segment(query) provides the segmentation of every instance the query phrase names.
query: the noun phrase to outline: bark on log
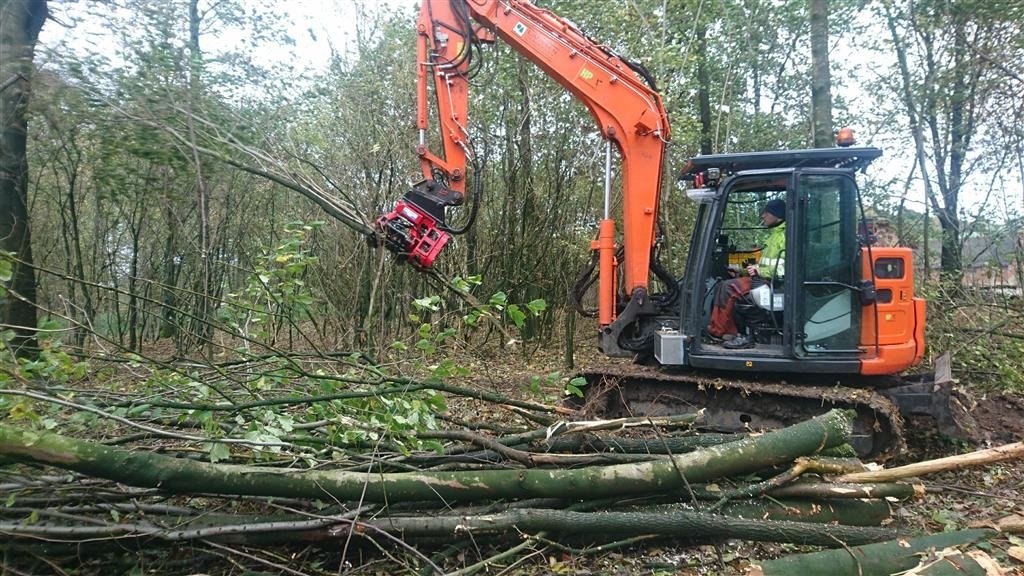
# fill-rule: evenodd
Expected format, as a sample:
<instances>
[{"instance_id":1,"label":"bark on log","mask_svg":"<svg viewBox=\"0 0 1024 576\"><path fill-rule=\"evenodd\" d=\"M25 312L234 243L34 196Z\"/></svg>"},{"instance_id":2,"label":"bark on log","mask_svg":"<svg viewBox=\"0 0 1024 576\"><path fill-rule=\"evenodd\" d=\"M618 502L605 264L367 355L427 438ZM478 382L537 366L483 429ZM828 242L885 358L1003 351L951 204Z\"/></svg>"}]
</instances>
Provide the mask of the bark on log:
<instances>
[{"instance_id":1,"label":"bark on log","mask_svg":"<svg viewBox=\"0 0 1024 576\"><path fill-rule=\"evenodd\" d=\"M443 535L503 533L514 531L529 533L538 532L553 532L592 537L619 538L635 535L652 534L684 537L696 540L737 538L746 540L793 543L823 546L855 545L892 539L894 532L890 529L788 521L754 520L700 512L672 511L650 513L636 512L578 512L544 509L521 509L498 514L475 516L436 516L379 518L364 523L406 538Z\"/></svg>"},{"instance_id":2,"label":"bark on log","mask_svg":"<svg viewBox=\"0 0 1024 576\"><path fill-rule=\"evenodd\" d=\"M177 459L146 452L126 450L47 433L22 430L0 424L0 454L30 462L51 465L136 486L151 487L178 493L195 492L198 486L207 493L335 499L345 501L382 502L417 501L465 501L531 497L588 498L677 491L689 483L699 483L718 478L746 474L847 442L851 427L851 413L835 410L790 427L660 461L566 470L487 470L467 472L370 474L338 471L273 469L238 465L220 465Z\"/></svg>"},{"instance_id":3,"label":"bark on log","mask_svg":"<svg viewBox=\"0 0 1024 576\"><path fill-rule=\"evenodd\" d=\"M721 507L718 512L728 516L767 520L785 520L814 523L837 523L850 526L879 526L891 518L891 507L883 500L856 499L836 500L803 501L799 500L771 501L760 499L748 501L732 501Z\"/></svg>"},{"instance_id":4,"label":"bark on log","mask_svg":"<svg viewBox=\"0 0 1024 576\"><path fill-rule=\"evenodd\" d=\"M559 437L546 442L542 441L536 442L532 449L554 452L600 452L614 452L626 454L681 454L703 448L737 441L746 437L745 435L704 433L691 436L668 436L657 439L606 437L581 435L573 437Z\"/></svg>"},{"instance_id":5,"label":"bark on log","mask_svg":"<svg viewBox=\"0 0 1024 576\"><path fill-rule=\"evenodd\" d=\"M825 500L812 501L806 500L789 500L757 499L733 501L726 503L715 510L714 513L733 517L760 520L785 520L814 523L838 523L851 526L878 526L891 518L891 508L886 501L865 499ZM648 512L661 511L712 512L706 507L702 508L689 503L668 504L636 507L635 510Z\"/></svg>"},{"instance_id":6,"label":"bark on log","mask_svg":"<svg viewBox=\"0 0 1024 576\"><path fill-rule=\"evenodd\" d=\"M917 484L895 483L868 483L862 484L825 482L821 481L798 481L791 484L770 490L767 494L777 498L841 499L848 498L877 498L881 499L890 498L905 500L925 495L925 486Z\"/></svg>"},{"instance_id":7,"label":"bark on log","mask_svg":"<svg viewBox=\"0 0 1024 576\"><path fill-rule=\"evenodd\" d=\"M980 550L972 550L965 552L959 552L943 555L938 559L925 558L919 566L904 574L903 576L1004 576L1008 574L992 557Z\"/></svg>"},{"instance_id":8,"label":"bark on log","mask_svg":"<svg viewBox=\"0 0 1024 576\"><path fill-rule=\"evenodd\" d=\"M969 529L906 539L902 538L892 541L844 549L828 550L809 554L793 555L752 565L748 570L748 576L786 576L798 574L827 574L831 576L858 576L885 575L903 572L919 565L920 555L930 549L941 549L984 541L998 533L994 530L978 529Z\"/></svg>"},{"instance_id":9,"label":"bark on log","mask_svg":"<svg viewBox=\"0 0 1024 576\"><path fill-rule=\"evenodd\" d=\"M57 540L72 546L88 546L88 542L100 539L115 539L122 543L133 540L138 546L168 545L187 541L204 540L228 544L251 545L268 545L301 542L337 542L340 533L360 515L356 511L313 517L302 515L267 515L259 516L236 514L193 515L194 510L172 508L165 514L155 507L139 521L124 520L114 523L103 508L73 507L76 514L41 514L42 520L30 524L20 521L32 513L33 509L13 507L5 510L10 518L0 519L0 532L5 535L7 542L27 546L42 539ZM877 526L890 514L885 502L848 500L832 502L743 502L731 503L715 514L724 518L764 520L787 520L810 523L839 523L851 526ZM626 511L638 518L661 516L678 512L693 514L701 512L685 505L675 504L630 509ZM481 513L456 511L460 518L485 516ZM430 536L450 537L451 533L443 531ZM125 511L133 511L132 506L124 506Z\"/></svg>"}]
</instances>

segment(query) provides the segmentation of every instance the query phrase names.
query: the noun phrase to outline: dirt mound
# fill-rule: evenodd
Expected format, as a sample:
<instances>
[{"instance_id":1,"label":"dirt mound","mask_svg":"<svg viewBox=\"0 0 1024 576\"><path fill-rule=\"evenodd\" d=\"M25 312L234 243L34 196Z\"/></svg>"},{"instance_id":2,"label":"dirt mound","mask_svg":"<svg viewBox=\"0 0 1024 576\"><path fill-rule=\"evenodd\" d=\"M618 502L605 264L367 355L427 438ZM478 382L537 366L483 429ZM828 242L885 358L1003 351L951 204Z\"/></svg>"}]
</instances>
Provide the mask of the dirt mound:
<instances>
[{"instance_id":1,"label":"dirt mound","mask_svg":"<svg viewBox=\"0 0 1024 576\"><path fill-rule=\"evenodd\" d=\"M982 439L993 444L1001 444L1020 441L1024 440L1024 396L1006 393L994 393L975 399L976 403L971 413L977 422Z\"/></svg>"}]
</instances>

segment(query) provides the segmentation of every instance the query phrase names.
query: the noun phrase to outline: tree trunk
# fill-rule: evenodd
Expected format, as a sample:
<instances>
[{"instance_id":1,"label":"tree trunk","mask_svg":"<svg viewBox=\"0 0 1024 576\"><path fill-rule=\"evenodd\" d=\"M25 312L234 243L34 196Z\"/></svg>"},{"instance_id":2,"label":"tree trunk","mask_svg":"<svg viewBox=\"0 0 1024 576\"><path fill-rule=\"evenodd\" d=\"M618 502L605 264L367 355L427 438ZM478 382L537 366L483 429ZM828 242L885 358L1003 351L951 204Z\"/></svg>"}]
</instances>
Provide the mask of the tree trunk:
<instances>
[{"instance_id":1,"label":"tree trunk","mask_svg":"<svg viewBox=\"0 0 1024 576\"><path fill-rule=\"evenodd\" d=\"M413 536L447 536L460 533L480 534L487 533L521 532L530 533L544 531L570 533L576 536L622 537L649 534L685 537L689 539L711 539L734 538L758 541L785 542L824 546L877 542L894 536L893 530L873 527L858 527L816 523L738 518L724 515L677 510L652 512L579 512L545 509L520 509L497 514L474 516L454 516L390 517L366 522L378 529L398 534L405 538Z\"/></svg>"},{"instance_id":2,"label":"tree trunk","mask_svg":"<svg viewBox=\"0 0 1024 576\"><path fill-rule=\"evenodd\" d=\"M42 464L47 464L135 486L158 487L169 492L188 493L200 486L208 493L315 498L330 497L344 501L384 502L417 501L470 501L529 497L552 498L593 498L678 491L690 483L700 483L723 477L748 474L846 442L851 429L851 414L836 410L791 427L659 461L567 470L539 469L488 470L464 472L423 472L368 475L360 472L328 471L298 471L247 466L209 464L138 451L124 450L47 433L38 433L0 425L0 454Z\"/></svg>"},{"instance_id":3,"label":"tree trunk","mask_svg":"<svg viewBox=\"0 0 1024 576\"><path fill-rule=\"evenodd\" d=\"M691 436L673 436L656 439L652 439L588 435L578 434L566 437L559 437L537 443L537 449L552 452L586 452L632 454L682 454L698 449L741 440L745 436L737 434L702 433Z\"/></svg>"},{"instance_id":4,"label":"tree trunk","mask_svg":"<svg viewBox=\"0 0 1024 576\"><path fill-rule=\"evenodd\" d=\"M696 52L697 64L698 100L700 123L700 154L713 154L712 133L712 116L710 102L710 80L707 62L707 25L701 20L697 24L695 41L697 45Z\"/></svg>"},{"instance_id":5,"label":"tree trunk","mask_svg":"<svg viewBox=\"0 0 1024 576\"><path fill-rule=\"evenodd\" d=\"M805 574L828 574L832 576L882 574L900 573L918 566L921 554L933 548L940 550L953 546L975 543L993 537L997 531L984 529L972 529L893 541L850 548L824 551L809 554L793 555L751 566L747 576L763 576Z\"/></svg>"},{"instance_id":6,"label":"tree trunk","mask_svg":"<svg viewBox=\"0 0 1024 576\"><path fill-rule=\"evenodd\" d=\"M805 481L798 481L791 484L770 490L766 494L775 498L841 499L846 498L892 498L903 500L923 496L925 492L924 486L919 484L887 483L864 484Z\"/></svg>"},{"instance_id":7,"label":"tree trunk","mask_svg":"<svg viewBox=\"0 0 1024 576\"><path fill-rule=\"evenodd\" d=\"M84 326L94 326L96 312L92 297L92 287L81 281L85 279L85 262L82 249L82 235L77 204L78 200L76 189L77 181L77 173L80 168L80 163L76 162L68 169L69 177L67 199L68 217L71 230L69 231L73 253L73 257L69 259L69 265L73 270L75 279L70 282L71 286L76 287L81 290L83 302ZM74 339L75 344L80 346L84 343L86 336L86 330L76 327ZM76 151L76 156L81 154Z\"/></svg>"},{"instance_id":8,"label":"tree trunk","mask_svg":"<svg viewBox=\"0 0 1024 576\"><path fill-rule=\"evenodd\" d=\"M188 90L188 124L192 158L195 172L195 184L199 232L199 257L200 273L196 298L195 345L202 347L207 358L211 358L213 353L209 319L214 305L212 301L214 289L213 285L210 195L207 179L203 170L203 159L200 154L194 128L195 118L199 107L202 90L203 56L200 46L201 15L198 8L198 0L189 0L189 33L188 56L189 61Z\"/></svg>"},{"instance_id":9,"label":"tree trunk","mask_svg":"<svg viewBox=\"0 0 1024 576\"><path fill-rule=\"evenodd\" d=\"M847 474L838 478L838 482L890 482L906 478L961 469L974 466L987 465L1010 460L1015 460L1024 457L1024 442L1018 442L993 448L921 462L914 463L895 468Z\"/></svg>"},{"instance_id":10,"label":"tree trunk","mask_svg":"<svg viewBox=\"0 0 1024 576\"><path fill-rule=\"evenodd\" d=\"M892 512L889 503L882 499L790 500L777 500L773 497L763 499L734 501L724 504L716 512L728 516L764 520L782 520L815 523L840 524L851 526L879 526L890 520ZM691 512L700 512L700 509L692 509Z\"/></svg>"},{"instance_id":11,"label":"tree trunk","mask_svg":"<svg viewBox=\"0 0 1024 576\"><path fill-rule=\"evenodd\" d=\"M176 289L181 269L181 257L178 239L178 233L180 222L176 219L172 207L172 200L169 190L169 185L165 182L164 188L167 193L162 200L161 212L164 216L167 233L165 239L163 253L163 276L161 286L161 305L160 325L158 334L160 338L169 338L173 337L177 340L180 333L176 309L179 304Z\"/></svg>"},{"instance_id":12,"label":"tree trunk","mask_svg":"<svg viewBox=\"0 0 1024 576\"><path fill-rule=\"evenodd\" d=\"M829 9L828 0L810 0L811 81L812 129L814 147L819 148L834 146L832 111L830 70L828 50L828 23Z\"/></svg>"},{"instance_id":13,"label":"tree trunk","mask_svg":"<svg viewBox=\"0 0 1024 576\"><path fill-rule=\"evenodd\" d=\"M865 527L869 524L849 524L845 526L821 526L840 518L827 506L788 503L727 509L718 514L709 514L676 506L615 512L576 512L549 509L527 508L487 515L450 513L444 516L384 516L375 513L372 520L356 520L357 513L349 512L342 515L324 513L318 518L297 515L277 516L252 516L224 514L181 516L148 512L145 521L109 523L83 514L79 522L25 522L0 520L0 529L9 539L29 543L47 538L57 538L86 548L90 541L115 537L120 541L136 540L138 545L152 545L199 540L262 546L292 542L327 542L345 540L348 526L356 522L357 533L390 532L406 537L439 537L449 539L454 535L550 530L599 538L610 533L676 535L692 538L745 537L761 541L816 542L833 547L837 540L852 542L874 541L892 537L892 531ZM846 516L863 520L865 515L855 516L850 502L845 502ZM31 515L33 508L8 509L8 513ZM880 516L861 505L867 516L879 520Z\"/></svg>"},{"instance_id":14,"label":"tree trunk","mask_svg":"<svg viewBox=\"0 0 1024 576\"><path fill-rule=\"evenodd\" d=\"M41 28L48 15L46 0L0 0L0 82L4 83L0 95L0 250L13 253L18 260L11 265L10 280L5 282L5 289L0 296L0 323L10 326L16 334L9 344L19 356L33 356L36 350L36 289L28 214L28 166L26 157L27 131L26 112L30 94L30 81L32 77L34 50Z\"/></svg>"}]
</instances>

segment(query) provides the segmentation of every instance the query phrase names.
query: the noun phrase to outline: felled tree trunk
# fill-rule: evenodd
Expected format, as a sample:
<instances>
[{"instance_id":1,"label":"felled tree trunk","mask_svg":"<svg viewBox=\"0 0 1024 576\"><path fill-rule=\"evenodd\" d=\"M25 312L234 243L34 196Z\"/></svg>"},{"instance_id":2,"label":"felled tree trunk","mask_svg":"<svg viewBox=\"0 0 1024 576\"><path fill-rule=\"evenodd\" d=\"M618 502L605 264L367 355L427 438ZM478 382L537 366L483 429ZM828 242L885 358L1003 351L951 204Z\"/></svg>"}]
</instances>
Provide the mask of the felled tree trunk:
<instances>
[{"instance_id":1,"label":"felled tree trunk","mask_svg":"<svg viewBox=\"0 0 1024 576\"><path fill-rule=\"evenodd\" d=\"M448 536L460 534L504 533L513 531L567 533L577 536L609 536L621 537L649 534L664 536L683 536L694 540L732 538L760 541L783 542L835 547L845 543L851 545L890 539L895 532L884 528L767 520L754 520L723 515L676 510L651 512L579 512L545 509L520 509L497 514L474 516L435 516L395 517L376 519L365 523L380 530L392 532L403 537Z\"/></svg>"},{"instance_id":2,"label":"felled tree trunk","mask_svg":"<svg viewBox=\"0 0 1024 576\"><path fill-rule=\"evenodd\" d=\"M854 499L822 500L789 500L781 501L773 499L741 500L727 503L720 508L720 512L727 515L754 519L777 520L785 520L820 523L837 523L852 526L878 526L891 518L891 508L886 500Z\"/></svg>"},{"instance_id":3,"label":"felled tree trunk","mask_svg":"<svg viewBox=\"0 0 1024 576\"><path fill-rule=\"evenodd\" d=\"M981 529L971 529L913 538L902 538L892 541L844 549L828 550L814 553L788 556L751 566L748 572L748 576L779 576L799 574L827 574L831 576L850 576L900 573L920 565L921 554L931 549L943 550L949 547L975 543L990 538L997 533L993 530Z\"/></svg>"},{"instance_id":4,"label":"felled tree trunk","mask_svg":"<svg viewBox=\"0 0 1024 576\"><path fill-rule=\"evenodd\" d=\"M864 498L880 499L889 498L904 500L923 496L925 492L924 486L917 484L895 483L858 484L848 483L836 483L820 481L806 481L800 480L787 485L769 490L768 495L778 498L844 499L851 498L857 499Z\"/></svg>"},{"instance_id":5,"label":"felled tree trunk","mask_svg":"<svg viewBox=\"0 0 1024 576\"><path fill-rule=\"evenodd\" d=\"M314 498L329 497L344 501L385 502L442 500L446 502L538 497L589 498L677 491L689 483L699 483L718 478L747 474L846 442L851 426L851 414L835 410L815 418L780 430L654 462L583 468L571 470L553 469L498 470L372 474L338 471L273 469L250 466L211 464L167 457L152 453L125 450L47 433L31 432L0 424L0 454L29 462L51 465L135 486L159 488L170 492L187 493L199 490L207 493Z\"/></svg>"},{"instance_id":6,"label":"felled tree trunk","mask_svg":"<svg viewBox=\"0 0 1024 576\"><path fill-rule=\"evenodd\" d=\"M977 466L992 464L1024 457L1024 442L1018 442L991 448L922 462L918 462L895 468L847 474L840 477L836 481L857 483L864 482L891 482L908 478Z\"/></svg>"},{"instance_id":7,"label":"felled tree trunk","mask_svg":"<svg viewBox=\"0 0 1024 576\"><path fill-rule=\"evenodd\" d=\"M557 438L547 442L536 442L539 447L551 452L614 452L630 454L680 454L707 447L738 441L744 437L736 434L723 434L705 433L692 436L674 437L667 437L655 439L607 437L577 435L569 438Z\"/></svg>"},{"instance_id":8,"label":"felled tree trunk","mask_svg":"<svg viewBox=\"0 0 1024 576\"><path fill-rule=\"evenodd\" d=\"M908 575L912 574L918 576L1003 576L1007 574L993 558L981 550L972 550L965 552L942 551L950 553L943 554L941 551L938 558L925 557Z\"/></svg>"},{"instance_id":9,"label":"felled tree trunk","mask_svg":"<svg viewBox=\"0 0 1024 576\"><path fill-rule=\"evenodd\" d=\"M204 540L227 544L266 545L293 542L331 542L345 537L349 526L355 525L357 532L387 531L406 536L450 538L464 533L503 533L537 527L577 535L607 536L607 530L626 525L625 532L632 534L684 535L693 530L693 537L715 537L749 533L760 539L798 537L802 543L822 529L804 523L830 524L836 522L849 526L879 525L889 514L885 502L848 500L834 503L793 502L732 502L713 515L679 504L635 508L610 515L598 512L568 514L560 510L530 508L523 511L484 515L455 511L446 517L381 516L375 512L364 515L375 520L360 520L358 513L328 514L315 518L298 515L253 516L222 514L191 516L162 515L151 511L141 523L127 520L117 523L101 517L78 523L44 520L33 523L0 520L0 530L10 541L29 548L43 541L55 540L83 547L88 542L115 538L122 543L132 540L141 546L169 545L186 541ZM856 541L891 537L891 532L825 528L833 536L851 538ZM25 515L31 511L15 509ZM801 522L767 522L782 520Z\"/></svg>"}]
</instances>

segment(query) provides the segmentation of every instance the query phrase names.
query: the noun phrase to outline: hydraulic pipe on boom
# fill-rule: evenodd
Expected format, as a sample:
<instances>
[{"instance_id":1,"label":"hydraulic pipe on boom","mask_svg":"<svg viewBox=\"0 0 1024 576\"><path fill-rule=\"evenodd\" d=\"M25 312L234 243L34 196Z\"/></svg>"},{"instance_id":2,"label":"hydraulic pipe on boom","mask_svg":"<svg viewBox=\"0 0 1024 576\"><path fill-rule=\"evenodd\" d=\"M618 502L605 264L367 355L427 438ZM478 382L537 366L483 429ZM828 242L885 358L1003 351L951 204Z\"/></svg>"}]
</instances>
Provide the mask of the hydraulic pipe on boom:
<instances>
[{"instance_id":1,"label":"hydraulic pipe on boom","mask_svg":"<svg viewBox=\"0 0 1024 576\"><path fill-rule=\"evenodd\" d=\"M609 147L614 144L621 157L622 183L622 261L616 258L616 229L608 197L598 236L590 247L599 254L599 345L607 355L628 356L634 352L619 347L619 335L642 316L655 314L648 290L663 169L664 149L671 136L667 115L655 85L645 70L586 37L569 21L524 0L423 0L417 24L417 125L421 137L416 149L423 177L396 205L395 210L377 219L378 236L384 245L419 268L429 268L454 233L465 231L451 228L445 220L446 208L462 205L466 194L467 162L474 159L468 128L468 90L474 57L481 43L502 39L574 95L590 112ZM441 157L428 150L426 135L429 127L428 88L432 78L443 153ZM620 267L627 302L617 303Z\"/></svg>"}]
</instances>

